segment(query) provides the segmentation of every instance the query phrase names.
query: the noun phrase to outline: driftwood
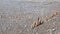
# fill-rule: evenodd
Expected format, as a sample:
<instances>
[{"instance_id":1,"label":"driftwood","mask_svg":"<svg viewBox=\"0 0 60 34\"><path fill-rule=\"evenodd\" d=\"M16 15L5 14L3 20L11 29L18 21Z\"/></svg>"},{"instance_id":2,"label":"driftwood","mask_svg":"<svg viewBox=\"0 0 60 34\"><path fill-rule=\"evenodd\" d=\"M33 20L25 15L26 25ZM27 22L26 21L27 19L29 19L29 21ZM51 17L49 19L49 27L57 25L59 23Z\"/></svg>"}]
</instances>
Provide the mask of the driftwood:
<instances>
[{"instance_id":1,"label":"driftwood","mask_svg":"<svg viewBox=\"0 0 60 34\"><path fill-rule=\"evenodd\" d=\"M31 26L31 28L34 28L44 23L44 21L43 21L38 18L38 20L34 22L33 23Z\"/></svg>"},{"instance_id":2,"label":"driftwood","mask_svg":"<svg viewBox=\"0 0 60 34\"><path fill-rule=\"evenodd\" d=\"M49 16L42 19L39 19L39 16L37 20L38 21L34 21L31 26L31 28L34 28L38 26L43 24L44 22L49 20L50 19L51 19L57 15L58 13L59 12L55 12L53 13Z\"/></svg>"}]
</instances>

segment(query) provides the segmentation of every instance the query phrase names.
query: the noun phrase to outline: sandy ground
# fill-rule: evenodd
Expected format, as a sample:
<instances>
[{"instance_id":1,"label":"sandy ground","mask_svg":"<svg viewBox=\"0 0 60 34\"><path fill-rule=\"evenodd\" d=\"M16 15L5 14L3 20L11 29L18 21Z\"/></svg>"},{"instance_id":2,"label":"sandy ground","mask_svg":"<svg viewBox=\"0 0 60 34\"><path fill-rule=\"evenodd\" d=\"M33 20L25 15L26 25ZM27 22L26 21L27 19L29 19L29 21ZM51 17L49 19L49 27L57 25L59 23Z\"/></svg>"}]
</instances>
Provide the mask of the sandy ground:
<instances>
[{"instance_id":1,"label":"sandy ground","mask_svg":"<svg viewBox=\"0 0 60 34\"><path fill-rule=\"evenodd\" d=\"M58 12L59 10L57 9L60 9L60 2L58 1L49 1L45 0L47 1L39 0L42 2L32 2L35 0L31 1L32 0L29 1L25 0L27 1L22 0L24 1L12 1L6 0L8 1L2 0L4 1L0 0L0 34L60 34L60 13L54 18L56 19L53 19L44 23L43 24L39 26L34 28L35 29L31 29L31 27L30 27L33 22L37 20L38 16L41 20L42 16L44 19L45 17L50 15L57 10Z\"/></svg>"}]
</instances>

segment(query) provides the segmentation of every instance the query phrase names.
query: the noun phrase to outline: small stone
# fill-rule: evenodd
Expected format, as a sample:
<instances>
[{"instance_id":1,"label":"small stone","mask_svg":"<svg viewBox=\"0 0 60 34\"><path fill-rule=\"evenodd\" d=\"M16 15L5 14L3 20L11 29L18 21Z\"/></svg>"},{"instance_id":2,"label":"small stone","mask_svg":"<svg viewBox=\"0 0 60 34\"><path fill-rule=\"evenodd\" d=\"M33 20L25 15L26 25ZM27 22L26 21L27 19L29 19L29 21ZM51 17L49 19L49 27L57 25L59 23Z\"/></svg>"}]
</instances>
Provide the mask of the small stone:
<instances>
[{"instance_id":1,"label":"small stone","mask_svg":"<svg viewBox=\"0 0 60 34\"><path fill-rule=\"evenodd\" d=\"M56 31L56 29L52 29L52 31Z\"/></svg>"},{"instance_id":2,"label":"small stone","mask_svg":"<svg viewBox=\"0 0 60 34\"><path fill-rule=\"evenodd\" d=\"M8 16L9 19L12 19L10 18L12 17Z\"/></svg>"},{"instance_id":3,"label":"small stone","mask_svg":"<svg viewBox=\"0 0 60 34\"><path fill-rule=\"evenodd\" d=\"M26 18L31 19L32 17L33 16L27 15Z\"/></svg>"},{"instance_id":4,"label":"small stone","mask_svg":"<svg viewBox=\"0 0 60 34\"><path fill-rule=\"evenodd\" d=\"M54 23L53 21L53 25L56 25L55 21Z\"/></svg>"},{"instance_id":5,"label":"small stone","mask_svg":"<svg viewBox=\"0 0 60 34\"><path fill-rule=\"evenodd\" d=\"M26 27L27 27L27 25L23 26Z\"/></svg>"},{"instance_id":6,"label":"small stone","mask_svg":"<svg viewBox=\"0 0 60 34\"><path fill-rule=\"evenodd\" d=\"M50 21L52 19L47 20Z\"/></svg>"},{"instance_id":7,"label":"small stone","mask_svg":"<svg viewBox=\"0 0 60 34\"><path fill-rule=\"evenodd\" d=\"M31 17L32 16L28 16L29 20Z\"/></svg>"},{"instance_id":8,"label":"small stone","mask_svg":"<svg viewBox=\"0 0 60 34\"><path fill-rule=\"evenodd\" d=\"M46 17L48 17L47 15Z\"/></svg>"}]
</instances>

